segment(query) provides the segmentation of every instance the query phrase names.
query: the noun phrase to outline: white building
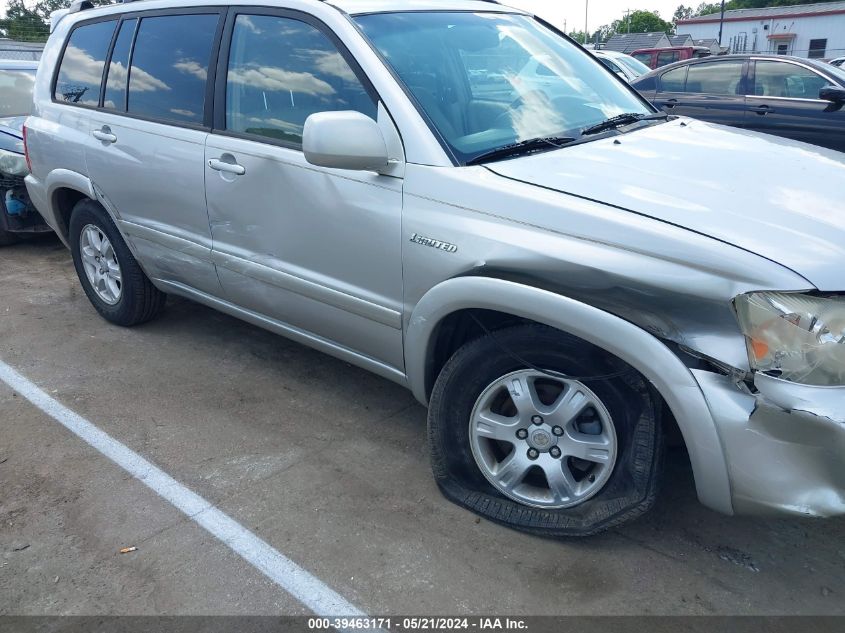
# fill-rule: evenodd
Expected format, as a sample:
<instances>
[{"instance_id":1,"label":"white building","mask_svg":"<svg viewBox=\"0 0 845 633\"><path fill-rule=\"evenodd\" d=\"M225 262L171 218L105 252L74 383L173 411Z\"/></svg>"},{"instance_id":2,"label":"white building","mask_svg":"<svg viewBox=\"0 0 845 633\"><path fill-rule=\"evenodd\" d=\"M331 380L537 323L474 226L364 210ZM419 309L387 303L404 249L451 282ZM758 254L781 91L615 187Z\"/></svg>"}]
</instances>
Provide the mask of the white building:
<instances>
[{"instance_id":1,"label":"white building","mask_svg":"<svg viewBox=\"0 0 845 633\"><path fill-rule=\"evenodd\" d=\"M845 56L845 1L815 4L726 11L721 44L732 53L772 53L826 59ZM678 21L677 32L690 34L694 40L719 37L720 13Z\"/></svg>"}]
</instances>

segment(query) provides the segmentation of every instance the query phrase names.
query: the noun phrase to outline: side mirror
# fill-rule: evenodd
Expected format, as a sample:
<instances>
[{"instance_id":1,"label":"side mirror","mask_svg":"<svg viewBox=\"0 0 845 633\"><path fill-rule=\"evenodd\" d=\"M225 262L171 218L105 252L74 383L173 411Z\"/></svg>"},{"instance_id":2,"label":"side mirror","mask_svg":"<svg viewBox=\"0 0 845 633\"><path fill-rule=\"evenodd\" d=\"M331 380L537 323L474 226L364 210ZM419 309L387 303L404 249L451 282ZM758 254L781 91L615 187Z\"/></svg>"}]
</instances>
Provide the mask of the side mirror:
<instances>
[{"instance_id":1,"label":"side mirror","mask_svg":"<svg viewBox=\"0 0 845 633\"><path fill-rule=\"evenodd\" d=\"M845 102L845 88L839 87L840 86L829 85L820 89L819 98L822 100L829 101L835 103L841 103Z\"/></svg>"},{"instance_id":2,"label":"side mirror","mask_svg":"<svg viewBox=\"0 0 845 633\"><path fill-rule=\"evenodd\" d=\"M311 114L306 120L303 132L303 149L306 160L313 165L339 169L380 171L388 166L388 153L386 143L378 124L372 119L361 113L354 111L336 111Z\"/></svg>"}]
</instances>

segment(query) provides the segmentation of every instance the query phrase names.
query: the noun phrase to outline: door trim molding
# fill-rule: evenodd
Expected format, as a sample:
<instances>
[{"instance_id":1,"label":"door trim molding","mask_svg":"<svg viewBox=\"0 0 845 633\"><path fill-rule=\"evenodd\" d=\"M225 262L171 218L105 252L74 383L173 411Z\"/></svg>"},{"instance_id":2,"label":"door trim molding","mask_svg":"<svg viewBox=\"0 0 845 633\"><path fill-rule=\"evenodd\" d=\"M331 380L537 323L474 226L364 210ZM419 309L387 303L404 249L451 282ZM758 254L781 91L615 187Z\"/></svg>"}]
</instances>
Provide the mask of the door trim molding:
<instances>
[{"instance_id":1,"label":"door trim molding","mask_svg":"<svg viewBox=\"0 0 845 633\"><path fill-rule=\"evenodd\" d=\"M392 328L400 330L402 322L400 312L303 278L278 269L215 250L211 253L212 263L231 271L332 306Z\"/></svg>"}]
</instances>

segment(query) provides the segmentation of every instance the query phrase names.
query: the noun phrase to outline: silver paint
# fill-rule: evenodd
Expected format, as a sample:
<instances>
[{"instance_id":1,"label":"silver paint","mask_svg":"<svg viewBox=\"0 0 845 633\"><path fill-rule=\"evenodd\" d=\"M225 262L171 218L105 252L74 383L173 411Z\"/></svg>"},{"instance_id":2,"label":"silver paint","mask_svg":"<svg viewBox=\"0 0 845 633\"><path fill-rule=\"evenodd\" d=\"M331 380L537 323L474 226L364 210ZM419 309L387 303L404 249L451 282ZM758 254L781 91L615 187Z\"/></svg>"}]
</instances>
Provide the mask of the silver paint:
<instances>
[{"instance_id":1,"label":"silver paint","mask_svg":"<svg viewBox=\"0 0 845 633\"><path fill-rule=\"evenodd\" d=\"M329 169L308 164L301 152L256 142L138 120L50 102L52 70L70 28L77 20L140 9L136 4L114 5L73 14L61 19L43 53L28 130L33 172L26 180L34 204L65 242L68 230L57 200L65 188L102 202L143 268L161 290L185 296L332 354L407 386L425 403L431 387L434 342L444 318L466 308L494 310L543 323L592 342L637 368L664 397L685 437L700 501L722 512L773 510L813 515L845 514L845 396L842 389L817 390L753 375L732 306L734 296L755 290L845 292L845 229L841 201L845 156L806 145L697 122L677 121L557 151L475 167L455 167L410 101L347 15L330 4L313 0L284 0L271 5L307 11L328 25L356 58L381 97L377 122L390 160L382 173ZM336 0L347 11L443 6L433 1ZM142 9L225 4L255 4L254 0L150 0ZM228 160L227 153L245 168L242 176L209 168L208 160ZM487 3L457 0L449 6L480 11L509 9ZM91 134L107 126L117 141L105 145ZM424 236L454 249L421 247L414 236Z\"/></svg>"}]
</instances>

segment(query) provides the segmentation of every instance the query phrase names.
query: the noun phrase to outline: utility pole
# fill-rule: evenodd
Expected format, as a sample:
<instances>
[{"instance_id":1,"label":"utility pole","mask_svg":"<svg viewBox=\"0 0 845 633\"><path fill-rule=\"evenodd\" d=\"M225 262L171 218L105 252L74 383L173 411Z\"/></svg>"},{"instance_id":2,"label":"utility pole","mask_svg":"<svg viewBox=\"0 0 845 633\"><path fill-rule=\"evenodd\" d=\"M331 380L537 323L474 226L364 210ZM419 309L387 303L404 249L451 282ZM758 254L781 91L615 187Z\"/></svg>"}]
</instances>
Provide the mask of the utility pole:
<instances>
[{"instance_id":1,"label":"utility pole","mask_svg":"<svg viewBox=\"0 0 845 633\"><path fill-rule=\"evenodd\" d=\"M722 46L723 33L723 29L725 16L725 8L726 0L721 0L721 12L719 32L719 37L718 39L720 47Z\"/></svg>"},{"instance_id":2,"label":"utility pole","mask_svg":"<svg viewBox=\"0 0 845 633\"><path fill-rule=\"evenodd\" d=\"M630 9L626 10L625 15L627 26L627 33L630 34L631 30L631 19L630 21L632 11Z\"/></svg>"},{"instance_id":3,"label":"utility pole","mask_svg":"<svg viewBox=\"0 0 845 633\"><path fill-rule=\"evenodd\" d=\"M585 5L586 3L585 12L585 28L584 30L585 46L589 44L588 20L589 10L589 0L586 0Z\"/></svg>"}]
</instances>

